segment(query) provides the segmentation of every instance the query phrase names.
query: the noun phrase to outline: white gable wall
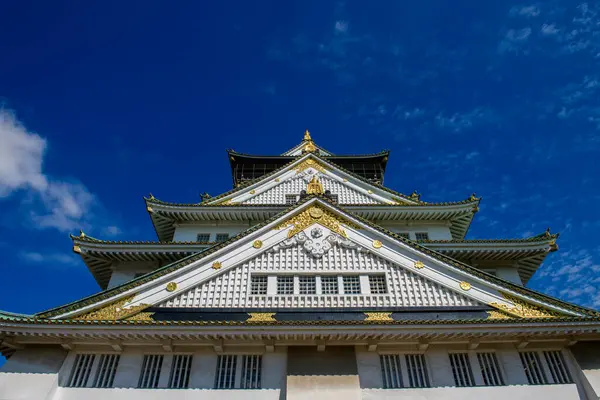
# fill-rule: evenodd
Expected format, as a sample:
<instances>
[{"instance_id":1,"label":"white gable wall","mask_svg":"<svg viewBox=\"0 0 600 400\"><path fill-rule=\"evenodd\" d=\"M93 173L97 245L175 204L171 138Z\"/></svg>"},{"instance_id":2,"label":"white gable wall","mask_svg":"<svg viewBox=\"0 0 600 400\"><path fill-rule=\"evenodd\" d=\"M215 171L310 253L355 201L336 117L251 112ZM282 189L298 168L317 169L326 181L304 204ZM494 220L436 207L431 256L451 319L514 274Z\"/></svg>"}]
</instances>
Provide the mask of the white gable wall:
<instances>
[{"instance_id":1,"label":"white gable wall","mask_svg":"<svg viewBox=\"0 0 600 400\"><path fill-rule=\"evenodd\" d=\"M276 252L266 252L194 288L160 304L161 307L191 307L216 308L263 307L284 308L307 307L359 307L464 306L481 305L476 301L468 298L379 257L371 253L335 246L321 258L314 258L299 245L288 248L283 248ZM263 275L345 275L385 274L388 288L388 294L365 294L368 290L368 280L365 279L363 294L359 295L249 295L250 278L253 273Z\"/></svg>"},{"instance_id":2,"label":"white gable wall","mask_svg":"<svg viewBox=\"0 0 600 400\"><path fill-rule=\"evenodd\" d=\"M210 241L216 241L216 234L227 234L231 237L236 235L252 226L250 223L230 223L224 222L212 221L210 222L202 223L190 225L186 224L176 226L173 241L178 242L193 242L197 240L197 235L201 233L205 233L210 235Z\"/></svg>"}]
</instances>

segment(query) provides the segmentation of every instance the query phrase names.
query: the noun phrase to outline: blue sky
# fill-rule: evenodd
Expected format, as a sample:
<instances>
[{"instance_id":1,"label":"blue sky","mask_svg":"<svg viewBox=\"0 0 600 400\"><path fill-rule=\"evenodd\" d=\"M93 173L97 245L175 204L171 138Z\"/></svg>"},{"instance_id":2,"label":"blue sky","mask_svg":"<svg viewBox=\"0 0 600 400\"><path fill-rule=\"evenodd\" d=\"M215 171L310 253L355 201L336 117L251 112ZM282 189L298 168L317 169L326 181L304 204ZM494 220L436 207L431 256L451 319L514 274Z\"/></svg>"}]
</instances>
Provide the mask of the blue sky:
<instances>
[{"instance_id":1,"label":"blue sky","mask_svg":"<svg viewBox=\"0 0 600 400\"><path fill-rule=\"evenodd\" d=\"M596 239L600 223L600 168L597 160L600 150L600 5L573 1L515 2L380 1L214 2L149 2L20 1L4 3L0 19L0 100L0 230L1 270L0 309L30 314L83 297L99 289L81 260L71 250L69 235L80 230L103 239L152 240L156 238L141 197L150 193L166 201L195 202L204 190L214 195L230 189L231 179L225 148L251 153L278 154L298 143L307 127L318 144L336 153L367 153L391 149L385 185L407 194L417 189L425 201L459 201L474 192L484 197L468 238L524 237L543 232L548 227L561 233L559 252L551 254L530 283L531 288L586 306L600 308L600 247Z\"/></svg>"}]
</instances>

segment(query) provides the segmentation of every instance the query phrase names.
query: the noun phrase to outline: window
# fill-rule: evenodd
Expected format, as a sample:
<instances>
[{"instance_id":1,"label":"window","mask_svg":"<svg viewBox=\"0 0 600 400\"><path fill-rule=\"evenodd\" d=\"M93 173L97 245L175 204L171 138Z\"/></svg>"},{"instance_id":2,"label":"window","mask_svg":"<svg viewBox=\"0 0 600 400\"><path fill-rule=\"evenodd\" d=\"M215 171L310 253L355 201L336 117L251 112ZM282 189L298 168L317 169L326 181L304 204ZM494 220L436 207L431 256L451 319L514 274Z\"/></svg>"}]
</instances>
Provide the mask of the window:
<instances>
[{"instance_id":1,"label":"window","mask_svg":"<svg viewBox=\"0 0 600 400\"><path fill-rule=\"evenodd\" d=\"M398 232L397 235L402 237L406 239L410 239L409 233L407 232Z\"/></svg>"},{"instance_id":2,"label":"window","mask_svg":"<svg viewBox=\"0 0 600 400\"><path fill-rule=\"evenodd\" d=\"M561 384L572 383L573 381L571 376L568 370L563 356L560 351L544 351L543 353L553 379L555 383Z\"/></svg>"},{"instance_id":3,"label":"window","mask_svg":"<svg viewBox=\"0 0 600 400\"><path fill-rule=\"evenodd\" d=\"M321 293L324 294L337 294L339 293L338 284L338 277L336 276L322 276L321 279Z\"/></svg>"},{"instance_id":4,"label":"window","mask_svg":"<svg viewBox=\"0 0 600 400\"><path fill-rule=\"evenodd\" d=\"M401 364L400 355L380 355L380 360L382 372L383 380L383 387L387 389L394 388L399 388L403 387L402 377L401 372Z\"/></svg>"},{"instance_id":5,"label":"window","mask_svg":"<svg viewBox=\"0 0 600 400\"><path fill-rule=\"evenodd\" d=\"M408 381L407 387L416 388L430 387L429 379L426 367L425 358L423 354L407 354L406 358Z\"/></svg>"},{"instance_id":6,"label":"window","mask_svg":"<svg viewBox=\"0 0 600 400\"><path fill-rule=\"evenodd\" d=\"M299 279L299 293L302 294L316 294L316 278L313 276L300 276Z\"/></svg>"},{"instance_id":7,"label":"window","mask_svg":"<svg viewBox=\"0 0 600 400\"><path fill-rule=\"evenodd\" d=\"M370 290L371 294L385 294L387 293L387 289L386 284L385 275L371 275L369 276L369 280Z\"/></svg>"},{"instance_id":8,"label":"window","mask_svg":"<svg viewBox=\"0 0 600 400\"><path fill-rule=\"evenodd\" d=\"M93 363L95 359L95 354L77 354L75 358L74 364L71 373L67 386L72 387L86 387L91 371Z\"/></svg>"},{"instance_id":9,"label":"window","mask_svg":"<svg viewBox=\"0 0 600 400\"><path fill-rule=\"evenodd\" d=\"M500 370L499 364L495 353L487 352L489 353L477 353L478 362L480 366L481 372L483 377L484 385L491 386L495 386L504 385L504 383Z\"/></svg>"},{"instance_id":10,"label":"window","mask_svg":"<svg viewBox=\"0 0 600 400\"><path fill-rule=\"evenodd\" d=\"M229 239L229 234L225 233L219 233L217 234L216 235L216 242L223 242Z\"/></svg>"},{"instance_id":11,"label":"window","mask_svg":"<svg viewBox=\"0 0 600 400\"><path fill-rule=\"evenodd\" d=\"M251 295L263 295L267 294L267 276L252 276L251 279Z\"/></svg>"},{"instance_id":12,"label":"window","mask_svg":"<svg viewBox=\"0 0 600 400\"><path fill-rule=\"evenodd\" d=\"M145 355L143 359L142 368L138 384L138 388L157 388L158 386L164 355Z\"/></svg>"},{"instance_id":13,"label":"window","mask_svg":"<svg viewBox=\"0 0 600 400\"><path fill-rule=\"evenodd\" d=\"M288 194L286 195L285 196L285 204L288 205L292 205L296 204L297 200L297 195L293 194Z\"/></svg>"},{"instance_id":14,"label":"window","mask_svg":"<svg viewBox=\"0 0 600 400\"><path fill-rule=\"evenodd\" d=\"M234 388L235 380L235 376L237 357L236 355L219 355L217 361L217 369L215 379L215 385L214 385L216 389L229 389Z\"/></svg>"},{"instance_id":15,"label":"window","mask_svg":"<svg viewBox=\"0 0 600 400\"><path fill-rule=\"evenodd\" d=\"M278 276L277 279L277 294L282 295L287 295L294 294L294 277L292 276Z\"/></svg>"},{"instance_id":16,"label":"window","mask_svg":"<svg viewBox=\"0 0 600 400\"><path fill-rule=\"evenodd\" d=\"M547 378L544 372L537 352L520 352L519 355L529 383L535 385L543 384L547 384L548 382Z\"/></svg>"},{"instance_id":17,"label":"window","mask_svg":"<svg viewBox=\"0 0 600 400\"><path fill-rule=\"evenodd\" d=\"M463 387L474 386L475 384L471 366L469 361L469 357L467 353L450 353L449 356L453 375L455 384L458 387Z\"/></svg>"},{"instance_id":18,"label":"window","mask_svg":"<svg viewBox=\"0 0 600 400\"><path fill-rule=\"evenodd\" d=\"M198 234L197 235L197 242L209 242L210 240L210 234L208 233L200 233Z\"/></svg>"},{"instance_id":19,"label":"window","mask_svg":"<svg viewBox=\"0 0 600 400\"><path fill-rule=\"evenodd\" d=\"M242 389L261 389L262 356L258 355L243 355L242 358L242 373L241 380L240 384Z\"/></svg>"},{"instance_id":20,"label":"window","mask_svg":"<svg viewBox=\"0 0 600 400\"><path fill-rule=\"evenodd\" d=\"M169 382L169 388L187 388L189 385L189 381L192 359L192 355L174 355L170 373Z\"/></svg>"},{"instance_id":21,"label":"window","mask_svg":"<svg viewBox=\"0 0 600 400\"><path fill-rule=\"evenodd\" d=\"M427 232L416 232L415 234L416 240L429 240L429 236Z\"/></svg>"},{"instance_id":22,"label":"window","mask_svg":"<svg viewBox=\"0 0 600 400\"><path fill-rule=\"evenodd\" d=\"M100 388L108 388L113 387L114 380L116 373L117 367L120 359L120 355L116 354L102 354L100 358L98 367L94 381L93 387Z\"/></svg>"},{"instance_id":23,"label":"window","mask_svg":"<svg viewBox=\"0 0 600 400\"><path fill-rule=\"evenodd\" d=\"M344 294L359 294L361 293L359 276L344 276L343 279Z\"/></svg>"}]
</instances>

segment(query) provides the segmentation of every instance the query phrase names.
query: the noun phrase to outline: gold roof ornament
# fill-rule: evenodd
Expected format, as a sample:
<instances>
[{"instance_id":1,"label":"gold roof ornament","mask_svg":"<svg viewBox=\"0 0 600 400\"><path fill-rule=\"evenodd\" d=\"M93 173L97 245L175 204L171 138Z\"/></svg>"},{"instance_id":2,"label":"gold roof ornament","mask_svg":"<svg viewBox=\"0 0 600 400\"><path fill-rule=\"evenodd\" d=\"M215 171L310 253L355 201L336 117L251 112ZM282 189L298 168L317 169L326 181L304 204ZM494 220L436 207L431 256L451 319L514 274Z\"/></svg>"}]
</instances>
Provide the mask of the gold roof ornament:
<instances>
[{"instance_id":1,"label":"gold roof ornament","mask_svg":"<svg viewBox=\"0 0 600 400\"><path fill-rule=\"evenodd\" d=\"M356 229L360 229L361 228L350 221L345 219L341 219L336 215L327 210L316 205L314 205L282 223L274 228L277 230L286 228L291 225L293 226L288 233L288 239L315 223L317 223L346 238L348 237L346 231L341 227L341 223L343 223L349 227Z\"/></svg>"},{"instance_id":2,"label":"gold roof ornament","mask_svg":"<svg viewBox=\"0 0 600 400\"><path fill-rule=\"evenodd\" d=\"M306 192L309 194L321 195L324 194L324 189L321 183L316 176L313 176L313 177L309 183L308 183Z\"/></svg>"},{"instance_id":3,"label":"gold roof ornament","mask_svg":"<svg viewBox=\"0 0 600 400\"><path fill-rule=\"evenodd\" d=\"M84 230L80 230L80 232L79 237L80 237L82 238L86 236L84 232L82 231Z\"/></svg>"},{"instance_id":4,"label":"gold roof ornament","mask_svg":"<svg viewBox=\"0 0 600 400\"><path fill-rule=\"evenodd\" d=\"M312 141L312 139L308 130L305 130L304 136L303 140L306 141Z\"/></svg>"}]
</instances>

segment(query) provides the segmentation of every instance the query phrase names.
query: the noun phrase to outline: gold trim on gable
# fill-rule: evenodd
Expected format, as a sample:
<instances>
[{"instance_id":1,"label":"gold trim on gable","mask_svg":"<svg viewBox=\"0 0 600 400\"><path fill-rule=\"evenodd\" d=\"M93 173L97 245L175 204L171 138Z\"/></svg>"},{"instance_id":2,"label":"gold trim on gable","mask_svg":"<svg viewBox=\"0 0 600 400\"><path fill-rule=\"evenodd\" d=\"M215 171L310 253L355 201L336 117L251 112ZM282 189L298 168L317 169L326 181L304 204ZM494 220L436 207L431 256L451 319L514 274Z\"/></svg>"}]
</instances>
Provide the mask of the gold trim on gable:
<instances>
[{"instance_id":1,"label":"gold trim on gable","mask_svg":"<svg viewBox=\"0 0 600 400\"><path fill-rule=\"evenodd\" d=\"M274 230L278 230L285 229L291 225L294 227L288 232L288 239L315 223L317 223L347 238L347 234L341 226L342 223L348 226L356 229L360 229L357 225L347 220L341 218L327 210L317 205L313 205L300 213L294 216L275 227Z\"/></svg>"},{"instance_id":2,"label":"gold trim on gable","mask_svg":"<svg viewBox=\"0 0 600 400\"><path fill-rule=\"evenodd\" d=\"M502 292L503 297L515 305L511 306L495 302L490 303L489 305L500 310L501 313L494 311L488 312L490 318L498 319L499 318L510 318L501 316L501 314L507 314L510 316L514 316L522 318L552 318L563 317L564 315L558 312L546 309L542 307L528 303L520 299Z\"/></svg>"},{"instance_id":3,"label":"gold trim on gable","mask_svg":"<svg viewBox=\"0 0 600 400\"><path fill-rule=\"evenodd\" d=\"M249 317L246 321L247 322L273 322L277 320L273 317L273 316L277 313L248 313Z\"/></svg>"},{"instance_id":4,"label":"gold trim on gable","mask_svg":"<svg viewBox=\"0 0 600 400\"><path fill-rule=\"evenodd\" d=\"M393 321L393 319L391 316L392 312L366 312L364 313L366 317L363 321Z\"/></svg>"},{"instance_id":5,"label":"gold trim on gable","mask_svg":"<svg viewBox=\"0 0 600 400\"><path fill-rule=\"evenodd\" d=\"M72 318L75 320L86 320L103 321L127 319L142 320L135 318L135 314L150 306L149 304L141 304L128 308L124 308L125 304L131 302L136 294L120 299L100 309ZM147 317L154 313L144 313L150 315L144 316ZM138 318L145 317L142 316Z\"/></svg>"},{"instance_id":6,"label":"gold trim on gable","mask_svg":"<svg viewBox=\"0 0 600 400\"><path fill-rule=\"evenodd\" d=\"M325 173L326 171L325 167L322 164L315 160L311 159L307 159L295 167L296 174L300 173L305 170L309 168L312 168L322 173Z\"/></svg>"}]
</instances>

